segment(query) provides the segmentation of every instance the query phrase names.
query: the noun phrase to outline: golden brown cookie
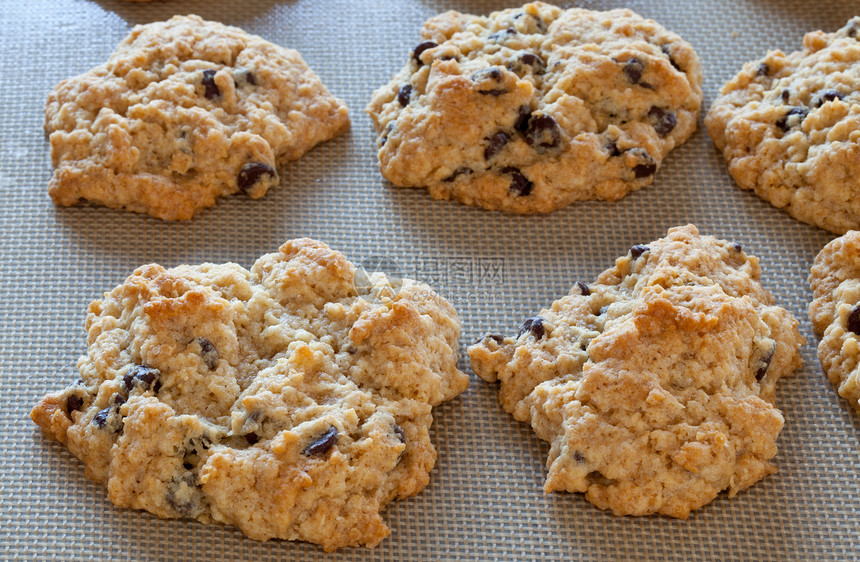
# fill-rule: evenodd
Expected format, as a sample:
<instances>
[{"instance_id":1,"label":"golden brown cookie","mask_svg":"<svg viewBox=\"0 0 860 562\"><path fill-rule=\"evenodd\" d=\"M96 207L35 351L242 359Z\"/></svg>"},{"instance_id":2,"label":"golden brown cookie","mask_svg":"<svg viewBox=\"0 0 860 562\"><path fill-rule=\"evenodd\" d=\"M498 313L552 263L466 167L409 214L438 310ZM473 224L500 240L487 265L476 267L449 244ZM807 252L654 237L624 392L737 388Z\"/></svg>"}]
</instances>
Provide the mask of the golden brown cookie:
<instances>
[{"instance_id":1,"label":"golden brown cookie","mask_svg":"<svg viewBox=\"0 0 860 562\"><path fill-rule=\"evenodd\" d=\"M241 30L192 16L177 16L169 20L135 27L105 63L77 77L61 81L47 99L45 129L50 139L52 160L56 170L48 188L56 205L91 203L148 214L166 220L187 220L199 210L214 205L218 197L242 191L256 200L280 182L277 166L301 156L317 144L349 128L347 109L341 100L333 97L296 51L283 48Z\"/></svg>"},{"instance_id":2,"label":"golden brown cookie","mask_svg":"<svg viewBox=\"0 0 860 562\"><path fill-rule=\"evenodd\" d=\"M109 499L118 506L143 509L163 518L185 518L236 525L254 540L276 538L316 542L329 551L343 546L376 545L391 532L379 514L390 501L418 494L427 484L437 455L429 436L432 407L463 392L469 378L457 369L459 322L454 308L424 284L404 279L392 285L383 273L362 273L360 287L355 282L356 268L341 254L314 240L300 239L285 243L278 252L262 256L249 271L235 264L182 266L167 270L155 264L140 267L126 281L90 305L86 323L88 351L78 362L81 379L66 389L48 394L32 409L31 419L83 461L87 476L107 487Z\"/></svg>"},{"instance_id":3,"label":"golden brown cookie","mask_svg":"<svg viewBox=\"0 0 860 562\"><path fill-rule=\"evenodd\" d=\"M803 342L791 313L775 305L772 295L761 286L758 259L745 253L741 246L700 234L693 225L671 229L665 238L633 248L589 285L579 281L567 295L524 322L516 337L489 333L468 349L474 373L489 382L499 381L501 406L519 421L531 424L538 437L550 443L545 491L584 492L587 500L618 515L662 514L682 518L713 500L724 489L732 496L777 470L770 461L777 452L776 441L785 420L774 404L776 382L802 364L799 349Z\"/></svg>"}]
</instances>

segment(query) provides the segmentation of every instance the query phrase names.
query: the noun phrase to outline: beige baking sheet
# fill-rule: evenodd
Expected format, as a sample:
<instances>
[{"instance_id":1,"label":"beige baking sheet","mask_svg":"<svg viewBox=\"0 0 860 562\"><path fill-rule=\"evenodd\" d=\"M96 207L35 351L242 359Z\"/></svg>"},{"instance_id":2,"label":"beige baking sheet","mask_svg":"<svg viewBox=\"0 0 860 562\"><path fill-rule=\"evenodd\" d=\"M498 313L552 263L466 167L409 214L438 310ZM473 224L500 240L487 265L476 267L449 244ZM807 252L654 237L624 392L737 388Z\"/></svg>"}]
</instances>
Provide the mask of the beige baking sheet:
<instances>
[{"instance_id":1,"label":"beige baking sheet","mask_svg":"<svg viewBox=\"0 0 860 562\"><path fill-rule=\"evenodd\" d=\"M819 368L806 307L811 296L805 279L812 258L833 235L800 223L734 186L702 128L669 158L651 186L616 203L581 203L547 216L508 216L430 199L424 191L391 188L378 174L371 123L362 111L372 92L402 66L425 18L447 8L479 14L515 5L489 1L253 0L158 1L142 4L103 0L1 0L0 7L0 215L2 219L0 311L0 379L2 422L0 558L14 560L558 560L562 559L719 560L860 560L859 419L836 395ZM75 360L84 349L83 321L87 304L145 262L173 264L234 261L246 266L290 237L313 236L361 261L384 256L404 274L431 282L457 306L463 323L462 348L485 331L513 332L523 320L568 291L574 280L591 280L631 246L661 237L669 227L689 222L707 233L736 241L761 259L765 284L798 319L805 338L804 367L780 384L777 399L786 419L775 461L780 471L730 500L724 494L684 522L661 517L619 518L598 510L578 495L542 493L547 446L498 407L495 387L474 378L464 395L438 409L433 434L440 456L429 487L416 498L392 504L385 514L393 534L374 550L348 549L331 555L305 543L250 541L234 528L163 519L110 505L103 490L84 478L82 465L61 446L42 437L27 415L38 396L76 379ZM177 13L192 13L247 29L277 43L298 49L335 94L347 100L354 126L348 134L319 147L287 168L285 184L259 201L235 196L182 225L102 208L55 208L45 192L52 168L42 129L44 99L56 82L103 62L132 25L165 19ZM858 1L808 2L793 0L656 0L652 1L564 3L598 9L628 6L678 32L697 49L705 70L705 108L743 62L772 48L796 50L805 30L838 28L860 9Z\"/></svg>"}]
</instances>

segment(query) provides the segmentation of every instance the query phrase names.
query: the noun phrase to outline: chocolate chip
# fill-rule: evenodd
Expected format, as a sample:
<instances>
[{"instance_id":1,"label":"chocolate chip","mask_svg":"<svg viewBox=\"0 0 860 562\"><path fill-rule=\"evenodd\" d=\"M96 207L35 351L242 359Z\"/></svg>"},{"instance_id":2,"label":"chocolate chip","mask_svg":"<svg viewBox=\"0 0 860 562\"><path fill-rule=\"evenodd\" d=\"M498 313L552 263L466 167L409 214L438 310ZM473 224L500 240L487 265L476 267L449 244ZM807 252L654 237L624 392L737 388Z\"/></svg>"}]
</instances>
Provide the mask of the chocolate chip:
<instances>
[{"instance_id":1,"label":"chocolate chip","mask_svg":"<svg viewBox=\"0 0 860 562\"><path fill-rule=\"evenodd\" d=\"M329 429L311 443L304 449L303 454L306 456L316 456L325 454L334 446L338 438L338 431L334 426L330 426Z\"/></svg>"},{"instance_id":2,"label":"chocolate chip","mask_svg":"<svg viewBox=\"0 0 860 562\"><path fill-rule=\"evenodd\" d=\"M216 70L212 69L207 69L202 71L202 77L201 82L204 87L204 96L208 99L212 100L220 96L220 90L215 81Z\"/></svg>"},{"instance_id":3,"label":"chocolate chip","mask_svg":"<svg viewBox=\"0 0 860 562\"><path fill-rule=\"evenodd\" d=\"M252 445L257 443L259 440L259 435L253 432L251 432L246 434L245 433L244 437L248 443Z\"/></svg>"},{"instance_id":4,"label":"chocolate chip","mask_svg":"<svg viewBox=\"0 0 860 562\"><path fill-rule=\"evenodd\" d=\"M505 29L497 31L493 33L488 36L488 40L496 42L501 42L517 33L516 29L510 27Z\"/></svg>"},{"instance_id":5,"label":"chocolate chip","mask_svg":"<svg viewBox=\"0 0 860 562\"><path fill-rule=\"evenodd\" d=\"M496 67L490 67L478 71L472 75L471 79L476 85L476 91L480 94L484 95L499 96L508 92L507 88L502 86L502 81L504 76L502 68Z\"/></svg>"},{"instance_id":6,"label":"chocolate chip","mask_svg":"<svg viewBox=\"0 0 860 562\"><path fill-rule=\"evenodd\" d=\"M655 106L649 110L648 115L649 121L659 136L664 137L668 135L675 128L677 121L675 113Z\"/></svg>"},{"instance_id":7,"label":"chocolate chip","mask_svg":"<svg viewBox=\"0 0 860 562\"><path fill-rule=\"evenodd\" d=\"M132 365L127 369L123 379L124 386L127 391L131 391L135 386L139 386L145 391L149 389L153 383L160 375L160 370L142 365Z\"/></svg>"},{"instance_id":8,"label":"chocolate chip","mask_svg":"<svg viewBox=\"0 0 860 562\"><path fill-rule=\"evenodd\" d=\"M500 131L487 139L489 143L484 152L484 156L485 160L490 160L499 153L510 140L510 137L506 132Z\"/></svg>"},{"instance_id":9,"label":"chocolate chip","mask_svg":"<svg viewBox=\"0 0 860 562\"><path fill-rule=\"evenodd\" d=\"M393 427L393 431L396 436L401 443L406 443L406 439L404 431L401 426L399 426L396 422Z\"/></svg>"},{"instance_id":10,"label":"chocolate chip","mask_svg":"<svg viewBox=\"0 0 860 562\"><path fill-rule=\"evenodd\" d=\"M588 296L592 293L588 287L585 283L581 281L576 281L576 285L580 292L582 296Z\"/></svg>"},{"instance_id":11,"label":"chocolate chip","mask_svg":"<svg viewBox=\"0 0 860 562\"><path fill-rule=\"evenodd\" d=\"M219 361L219 355L217 350L213 344L207 339L203 337L198 337L196 340L201 350L201 355L205 363L210 370L214 370L217 366Z\"/></svg>"},{"instance_id":12,"label":"chocolate chip","mask_svg":"<svg viewBox=\"0 0 860 562\"><path fill-rule=\"evenodd\" d=\"M847 329L855 334L860 335L860 304L857 304L849 314L847 320Z\"/></svg>"},{"instance_id":13,"label":"chocolate chip","mask_svg":"<svg viewBox=\"0 0 860 562\"><path fill-rule=\"evenodd\" d=\"M468 167L460 167L455 170L451 175L443 179L443 182L447 182L449 183L454 181L458 177L465 174L470 174L474 172Z\"/></svg>"},{"instance_id":14,"label":"chocolate chip","mask_svg":"<svg viewBox=\"0 0 860 562\"><path fill-rule=\"evenodd\" d=\"M526 142L540 153L560 146L562 134L561 129L553 117L546 115L534 116L529 120L527 129L524 134Z\"/></svg>"},{"instance_id":15,"label":"chocolate chip","mask_svg":"<svg viewBox=\"0 0 860 562\"><path fill-rule=\"evenodd\" d=\"M528 196L532 191L534 187L533 182L529 181L517 168L511 167L506 167L501 169L501 172L512 176L512 180L508 190L519 196Z\"/></svg>"},{"instance_id":16,"label":"chocolate chip","mask_svg":"<svg viewBox=\"0 0 860 562\"><path fill-rule=\"evenodd\" d=\"M843 100L845 96L837 90L833 89L828 89L818 93L813 104L816 107L821 107L825 103L831 101L839 100Z\"/></svg>"},{"instance_id":17,"label":"chocolate chip","mask_svg":"<svg viewBox=\"0 0 860 562\"><path fill-rule=\"evenodd\" d=\"M807 114L807 110L805 108L797 107L793 107L786 112L784 116L778 119L775 123L776 126L784 132L786 132L791 128L795 126L800 125Z\"/></svg>"},{"instance_id":18,"label":"chocolate chip","mask_svg":"<svg viewBox=\"0 0 860 562\"><path fill-rule=\"evenodd\" d=\"M633 84L638 84L645 69L645 64L640 59L633 57L623 63L622 71L629 82Z\"/></svg>"},{"instance_id":19,"label":"chocolate chip","mask_svg":"<svg viewBox=\"0 0 860 562\"><path fill-rule=\"evenodd\" d=\"M413 50L413 58L417 61L419 66L424 65L420 58L420 56L423 52L427 50L438 46L438 44L432 41L426 41L417 45Z\"/></svg>"},{"instance_id":20,"label":"chocolate chip","mask_svg":"<svg viewBox=\"0 0 860 562\"><path fill-rule=\"evenodd\" d=\"M83 405L83 400L81 396L76 393L69 395L66 399L66 410L67 416L73 412L81 409Z\"/></svg>"},{"instance_id":21,"label":"chocolate chip","mask_svg":"<svg viewBox=\"0 0 860 562\"><path fill-rule=\"evenodd\" d=\"M515 130L521 133L525 133L528 128L529 123L531 116L531 108L527 105L523 105L518 109L518 113L513 125Z\"/></svg>"},{"instance_id":22,"label":"chocolate chip","mask_svg":"<svg viewBox=\"0 0 860 562\"><path fill-rule=\"evenodd\" d=\"M100 429L104 429L106 425L111 411L111 406L103 409L96 413L92 420L94 425Z\"/></svg>"},{"instance_id":23,"label":"chocolate chip","mask_svg":"<svg viewBox=\"0 0 860 562\"><path fill-rule=\"evenodd\" d=\"M254 162L243 165L237 177L237 184L239 189L246 193L255 185L267 176L270 178L277 178L277 173L270 165Z\"/></svg>"},{"instance_id":24,"label":"chocolate chip","mask_svg":"<svg viewBox=\"0 0 860 562\"><path fill-rule=\"evenodd\" d=\"M526 51L519 51L507 62L507 68L521 77L529 74L542 75L545 71L546 65L543 59L539 56L533 53Z\"/></svg>"},{"instance_id":25,"label":"chocolate chip","mask_svg":"<svg viewBox=\"0 0 860 562\"><path fill-rule=\"evenodd\" d=\"M681 69L671 54L671 47L669 43L661 45L661 50L668 58L671 65L677 70L681 71Z\"/></svg>"},{"instance_id":26,"label":"chocolate chip","mask_svg":"<svg viewBox=\"0 0 860 562\"><path fill-rule=\"evenodd\" d=\"M783 103L788 103L790 97L790 93L789 89L783 89L781 93L781 98Z\"/></svg>"},{"instance_id":27,"label":"chocolate chip","mask_svg":"<svg viewBox=\"0 0 860 562\"><path fill-rule=\"evenodd\" d=\"M764 62L763 62L758 65L758 66L756 70L756 75L759 76L767 76L769 75L771 70L768 64Z\"/></svg>"},{"instance_id":28,"label":"chocolate chip","mask_svg":"<svg viewBox=\"0 0 860 562\"><path fill-rule=\"evenodd\" d=\"M761 381L764 377L771 363L774 353L775 345L759 360L759 367L756 372L755 377L757 381Z\"/></svg>"},{"instance_id":29,"label":"chocolate chip","mask_svg":"<svg viewBox=\"0 0 860 562\"><path fill-rule=\"evenodd\" d=\"M410 84L404 84L399 90L397 95L397 99L401 106L405 106L409 104L412 92L413 92L413 86Z\"/></svg>"},{"instance_id":30,"label":"chocolate chip","mask_svg":"<svg viewBox=\"0 0 860 562\"><path fill-rule=\"evenodd\" d=\"M543 318L537 315L536 317L530 318L524 321L517 335L517 339L527 332L530 332L535 338L537 340L541 339L545 333L543 322Z\"/></svg>"},{"instance_id":31,"label":"chocolate chip","mask_svg":"<svg viewBox=\"0 0 860 562\"><path fill-rule=\"evenodd\" d=\"M632 259L635 260L639 258L643 253L650 250L649 246L643 245L635 245L631 247L630 252Z\"/></svg>"}]
</instances>

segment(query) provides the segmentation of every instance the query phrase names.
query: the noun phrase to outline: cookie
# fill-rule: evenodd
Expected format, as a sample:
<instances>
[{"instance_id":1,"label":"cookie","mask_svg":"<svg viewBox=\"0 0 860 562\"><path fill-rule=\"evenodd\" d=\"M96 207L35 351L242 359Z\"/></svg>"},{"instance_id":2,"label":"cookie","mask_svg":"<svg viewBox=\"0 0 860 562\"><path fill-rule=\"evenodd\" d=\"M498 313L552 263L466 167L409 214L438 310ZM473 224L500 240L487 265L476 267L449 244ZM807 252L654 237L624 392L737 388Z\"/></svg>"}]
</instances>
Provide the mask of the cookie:
<instances>
[{"instance_id":1,"label":"cookie","mask_svg":"<svg viewBox=\"0 0 860 562\"><path fill-rule=\"evenodd\" d=\"M818 345L818 356L822 366L831 383L837 388L838 394L860 412L860 231L851 231L825 245L815 258L809 277L814 299L809 305L808 313L815 332L821 339Z\"/></svg>"},{"instance_id":2,"label":"cookie","mask_svg":"<svg viewBox=\"0 0 860 562\"><path fill-rule=\"evenodd\" d=\"M163 518L184 518L235 525L254 540L275 538L315 542L328 550L355 545L374 546L391 532L379 514L390 501L418 494L427 484L437 455L430 439L431 408L463 392L469 378L457 369L459 322L454 308L426 285L402 278L393 287L384 274L358 271L343 255L312 239L285 242L278 252L262 256L249 271L235 264L182 265L168 270L154 264L139 267L124 283L90 304L86 320L88 352L77 361L81 379L63 390L45 395L30 414L48 436L66 445L83 463L88 477L106 486L110 501L119 506L145 510Z\"/></svg>"},{"instance_id":3,"label":"cookie","mask_svg":"<svg viewBox=\"0 0 860 562\"><path fill-rule=\"evenodd\" d=\"M714 102L705 119L708 134L727 161L730 174L740 188L754 191L758 196L803 222L840 234L852 229L860 229L860 15L850 20L845 27L833 33L811 32L804 37L802 50L786 55L779 51L771 51L764 58L745 64L740 73L722 87L721 94Z\"/></svg>"},{"instance_id":4,"label":"cookie","mask_svg":"<svg viewBox=\"0 0 860 562\"><path fill-rule=\"evenodd\" d=\"M666 155L694 132L702 99L700 62L691 46L675 34L627 9L599 12L582 9L565 10L538 2L481 17L450 11L427 20L421 31L422 40L413 48L403 69L375 93L367 109L377 132L379 167L383 176L396 186L427 188L432 197L513 213L546 213L580 200L615 200L652 182Z\"/></svg>"},{"instance_id":5,"label":"cookie","mask_svg":"<svg viewBox=\"0 0 860 562\"><path fill-rule=\"evenodd\" d=\"M196 16L178 16L166 21L135 27L106 62L81 75L60 82L47 98L45 131L49 135L54 172L48 190L55 204L66 206L87 202L151 215L166 220L185 220L201 209L214 205L218 197L240 192L256 199L281 182L277 168L284 162L298 158L317 144L333 137L349 128L347 109L342 101L333 97L296 51L280 47L239 29L203 20Z\"/></svg>"},{"instance_id":6,"label":"cookie","mask_svg":"<svg viewBox=\"0 0 860 562\"><path fill-rule=\"evenodd\" d=\"M777 452L776 440L785 420L774 404L775 384L801 364L799 349L803 342L795 319L761 286L759 259L745 253L740 245L700 235L693 225L670 229L666 238L632 248L591 284L577 282L568 294L523 323L517 335L486 334L467 350L475 373L488 382L500 381L500 405L520 422L530 423L539 438L550 443L545 491L583 492L589 501L618 515L643 515L657 513L683 519L727 489L730 497L777 470L770 461Z\"/></svg>"}]
</instances>

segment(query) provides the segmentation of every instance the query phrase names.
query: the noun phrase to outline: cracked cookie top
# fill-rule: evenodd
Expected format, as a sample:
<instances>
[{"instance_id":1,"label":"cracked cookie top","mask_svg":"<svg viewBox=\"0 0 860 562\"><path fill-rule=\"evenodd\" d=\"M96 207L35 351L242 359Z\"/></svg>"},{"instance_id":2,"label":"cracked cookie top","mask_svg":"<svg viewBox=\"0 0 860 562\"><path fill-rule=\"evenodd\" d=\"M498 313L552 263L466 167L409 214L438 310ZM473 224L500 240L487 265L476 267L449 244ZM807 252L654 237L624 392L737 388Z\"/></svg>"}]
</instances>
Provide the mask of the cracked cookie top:
<instances>
[{"instance_id":1,"label":"cracked cookie top","mask_svg":"<svg viewBox=\"0 0 860 562\"><path fill-rule=\"evenodd\" d=\"M283 48L236 28L202 20L196 16L177 16L169 20L135 27L106 62L83 74L60 82L49 95L45 109L45 130L50 139L52 160L56 169L49 185L49 193L57 205L73 205L86 202L148 214L166 220L187 220L199 210L214 205L218 197L240 192L259 199L272 187L280 183L277 166L301 156L317 144L329 139L349 128L347 109L341 100L333 97L296 51Z\"/></svg>"},{"instance_id":2,"label":"cracked cookie top","mask_svg":"<svg viewBox=\"0 0 860 562\"><path fill-rule=\"evenodd\" d=\"M530 423L539 438L550 443L545 491L584 492L589 502L620 515L663 514L683 519L727 488L731 496L776 470L769 461L777 453L776 440L784 420L774 403L776 382L801 364L799 349L803 342L795 319L761 286L758 259L745 253L740 245L701 235L693 225L671 229L665 238L633 248L590 284L578 281L569 294L523 323L517 335L487 334L468 349L474 373L489 382L500 381L499 397L502 407L520 421Z\"/></svg>"},{"instance_id":3,"label":"cracked cookie top","mask_svg":"<svg viewBox=\"0 0 860 562\"><path fill-rule=\"evenodd\" d=\"M155 264L140 267L125 282L91 304L86 318L88 353L78 360L80 379L66 389L46 395L32 410L32 420L84 462L87 476L107 486L109 499L119 506L143 509L162 517L234 524L253 539L295 539L318 543L328 550L351 545L375 545L390 533L379 512L392 500L416 494L426 486L437 455L429 436L432 407L463 392L469 378L457 369L459 322L453 307L425 285L403 278L394 287L383 273L365 272L361 289L354 282L356 268L341 254L314 240L300 239L285 243L278 252L262 256L249 271L236 264L181 266L167 270Z\"/></svg>"},{"instance_id":4,"label":"cracked cookie top","mask_svg":"<svg viewBox=\"0 0 860 562\"><path fill-rule=\"evenodd\" d=\"M395 186L426 187L433 197L516 213L549 212L579 200L597 199L615 200L650 183L669 151L686 140L695 129L702 97L700 63L692 47L677 35L627 9L600 12L578 9L564 10L539 2L481 17L450 11L427 20L421 31L422 40L412 49L405 67L375 93L367 109L377 130L379 169Z\"/></svg>"}]
</instances>

